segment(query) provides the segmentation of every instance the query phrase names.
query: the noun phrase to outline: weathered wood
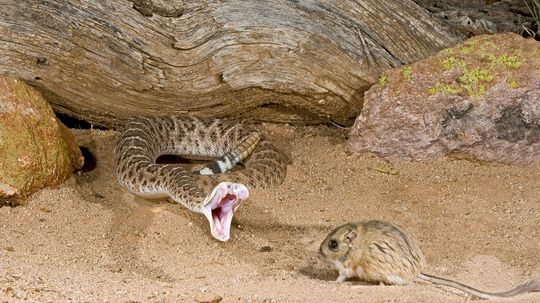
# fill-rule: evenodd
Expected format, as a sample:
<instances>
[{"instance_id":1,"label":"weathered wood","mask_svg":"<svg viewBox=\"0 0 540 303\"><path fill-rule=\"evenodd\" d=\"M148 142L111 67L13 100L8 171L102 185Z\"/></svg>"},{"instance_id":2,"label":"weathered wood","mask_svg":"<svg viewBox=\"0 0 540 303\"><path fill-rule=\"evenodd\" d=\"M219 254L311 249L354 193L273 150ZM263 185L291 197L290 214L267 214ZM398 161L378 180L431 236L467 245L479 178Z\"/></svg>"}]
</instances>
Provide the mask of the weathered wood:
<instances>
[{"instance_id":1,"label":"weathered wood","mask_svg":"<svg viewBox=\"0 0 540 303\"><path fill-rule=\"evenodd\" d=\"M462 36L432 18L412 1L343 0L257 1L162 1L140 0L126 1L0 0L0 73L23 79L41 90L57 111L110 127L120 125L129 117L142 114L187 113L202 116L233 116L266 120L309 123L330 120L345 124L357 116L362 106L363 93L385 69L418 60L461 40Z\"/></svg>"}]
</instances>

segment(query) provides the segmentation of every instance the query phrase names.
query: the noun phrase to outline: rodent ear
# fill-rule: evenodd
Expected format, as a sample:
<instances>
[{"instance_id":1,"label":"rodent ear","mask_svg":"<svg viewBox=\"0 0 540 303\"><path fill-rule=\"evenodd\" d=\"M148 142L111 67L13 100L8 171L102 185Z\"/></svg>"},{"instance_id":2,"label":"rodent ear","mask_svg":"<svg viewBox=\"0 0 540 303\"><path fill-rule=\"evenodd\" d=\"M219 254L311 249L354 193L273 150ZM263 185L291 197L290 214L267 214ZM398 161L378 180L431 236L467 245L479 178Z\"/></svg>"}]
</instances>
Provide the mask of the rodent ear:
<instances>
[{"instance_id":1,"label":"rodent ear","mask_svg":"<svg viewBox=\"0 0 540 303\"><path fill-rule=\"evenodd\" d=\"M348 244L351 244L354 239L356 238L357 234L356 230L352 230L350 231L344 235L344 237L343 241Z\"/></svg>"}]
</instances>

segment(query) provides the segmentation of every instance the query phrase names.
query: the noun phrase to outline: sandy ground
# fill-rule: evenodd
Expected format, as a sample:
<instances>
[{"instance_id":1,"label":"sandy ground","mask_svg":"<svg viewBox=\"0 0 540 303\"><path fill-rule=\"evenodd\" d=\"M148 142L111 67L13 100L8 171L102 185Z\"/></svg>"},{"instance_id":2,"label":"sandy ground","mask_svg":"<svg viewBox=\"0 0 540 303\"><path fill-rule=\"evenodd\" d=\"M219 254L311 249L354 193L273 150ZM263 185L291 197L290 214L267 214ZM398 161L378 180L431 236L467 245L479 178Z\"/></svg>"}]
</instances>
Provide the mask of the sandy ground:
<instances>
[{"instance_id":1,"label":"sandy ground","mask_svg":"<svg viewBox=\"0 0 540 303\"><path fill-rule=\"evenodd\" d=\"M78 138L92 153L97 161L94 169L80 173L58 188L44 190L32 196L24 207L0 207L0 302L217 302L221 297L223 302L464 302L472 299L458 291L418 282L408 286L373 286L357 281L335 284L336 271L317 260L316 254L319 244L333 227L349 221L371 218L386 219L406 228L417 237L429 263L427 272L457 280L485 290L498 291L508 289L532 277L540 277L540 164L524 167L469 162L465 160L445 159L423 162L387 162L372 154L350 154L347 150L344 132L323 127L301 128L266 126L268 133L292 159L285 183L278 188L252 191L249 200L238 209L233 223L231 240L223 244L211 238L205 217L190 212L181 206L163 201L147 201L129 194L117 185L112 170L111 156L116 133L107 131L78 131ZM522 295L504 302L540 302L540 293Z\"/></svg>"}]
</instances>

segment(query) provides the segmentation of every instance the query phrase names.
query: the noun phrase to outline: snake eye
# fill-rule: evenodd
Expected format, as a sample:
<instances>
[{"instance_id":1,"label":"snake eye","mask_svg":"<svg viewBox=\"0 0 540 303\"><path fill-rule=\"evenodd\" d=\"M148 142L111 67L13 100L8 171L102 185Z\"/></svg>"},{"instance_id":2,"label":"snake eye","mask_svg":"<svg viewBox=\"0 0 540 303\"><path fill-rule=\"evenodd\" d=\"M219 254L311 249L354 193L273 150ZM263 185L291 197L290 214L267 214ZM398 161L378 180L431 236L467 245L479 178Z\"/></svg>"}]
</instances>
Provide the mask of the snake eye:
<instances>
[{"instance_id":1,"label":"snake eye","mask_svg":"<svg viewBox=\"0 0 540 303\"><path fill-rule=\"evenodd\" d=\"M333 239L329 241L328 246L329 248L333 250L337 249L338 245L337 241Z\"/></svg>"}]
</instances>

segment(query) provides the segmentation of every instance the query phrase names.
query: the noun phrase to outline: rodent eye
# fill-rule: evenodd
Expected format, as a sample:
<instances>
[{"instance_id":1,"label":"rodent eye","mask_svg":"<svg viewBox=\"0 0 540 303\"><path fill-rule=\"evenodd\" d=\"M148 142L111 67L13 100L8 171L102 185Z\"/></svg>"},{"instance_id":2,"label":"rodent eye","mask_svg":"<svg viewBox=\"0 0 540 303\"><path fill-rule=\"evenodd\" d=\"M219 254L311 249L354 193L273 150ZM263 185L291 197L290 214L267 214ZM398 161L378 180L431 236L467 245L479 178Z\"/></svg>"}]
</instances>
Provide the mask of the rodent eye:
<instances>
[{"instance_id":1,"label":"rodent eye","mask_svg":"<svg viewBox=\"0 0 540 303\"><path fill-rule=\"evenodd\" d=\"M333 239L329 241L328 246L331 249L336 249L338 246L338 244L336 240Z\"/></svg>"}]
</instances>

